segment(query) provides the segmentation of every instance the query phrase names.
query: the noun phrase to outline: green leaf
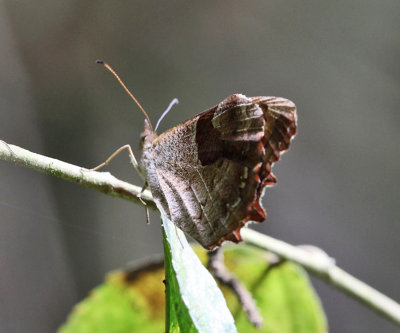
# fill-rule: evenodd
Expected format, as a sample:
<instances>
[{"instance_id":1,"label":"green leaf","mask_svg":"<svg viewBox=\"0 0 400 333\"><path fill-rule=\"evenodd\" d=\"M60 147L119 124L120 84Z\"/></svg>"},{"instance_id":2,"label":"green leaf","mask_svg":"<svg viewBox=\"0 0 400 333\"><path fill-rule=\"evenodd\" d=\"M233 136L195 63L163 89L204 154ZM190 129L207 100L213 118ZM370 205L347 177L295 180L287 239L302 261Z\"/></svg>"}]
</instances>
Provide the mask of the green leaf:
<instances>
[{"instance_id":1,"label":"green leaf","mask_svg":"<svg viewBox=\"0 0 400 333\"><path fill-rule=\"evenodd\" d=\"M188 243L183 233L170 221L162 214L164 237L164 245L165 255L167 311L166 326L166 332L191 332L210 333L237 332L232 316L228 309L224 298L214 279L200 261Z\"/></svg>"},{"instance_id":2,"label":"green leaf","mask_svg":"<svg viewBox=\"0 0 400 333\"><path fill-rule=\"evenodd\" d=\"M323 333L328 332L326 318L318 297L313 289L305 272L300 266L290 262L285 262L273 267L268 265L267 252L248 246L240 246L230 246L225 248L225 264L240 280L252 294L263 318L264 324L261 329L257 329L251 325L233 293L224 289L229 307L234 315L238 331L245 333Z\"/></svg>"}]
</instances>

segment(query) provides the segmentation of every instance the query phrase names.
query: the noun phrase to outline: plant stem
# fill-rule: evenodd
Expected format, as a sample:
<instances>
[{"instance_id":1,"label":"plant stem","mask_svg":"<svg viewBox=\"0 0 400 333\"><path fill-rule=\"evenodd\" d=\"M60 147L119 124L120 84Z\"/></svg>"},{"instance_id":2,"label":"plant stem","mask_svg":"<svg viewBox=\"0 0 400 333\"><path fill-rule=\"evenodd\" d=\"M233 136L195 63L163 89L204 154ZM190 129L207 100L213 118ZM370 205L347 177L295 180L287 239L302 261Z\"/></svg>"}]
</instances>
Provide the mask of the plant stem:
<instances>
[{"instance_id":1,"label":"plant stem","mask_svg":"<svg viewBox=\"0 0 400 333\"><path fill-rule=\"evenodd\" d=\"M308 251L247 228L243 228L241 233L244 241L248 243L276 254L283 259L292 261L302 266L309 272L361 302L373 310L400 326L400 304L379 292L370 286L352 276L337 266L332 258L327 255L322 251ZM141 191L141 187L133 185L115 178L108 172L97 172L28 151L15 145L9 145L0 139L0 159L33 169L92 188L100 192L142 204L138 196ZM149 208L156 209L150 192L147 190L142 193L141 198Z\"/></svg>"},{"instance_id":2,"label":"plant stem","mask_svg":"<svg viewBox=\"0 0 400 333\"><path fill-rule=\"evenodd\" d=\"M223 248L221 247L213 251L208 251L209 259L207 266L210 270L215 278L223 285L229 288L237 297L241 305L243 310L246 314L249 322L257 328L260 328L263 324L263 318L262 318L254 300L251 294L235 275L230 272L226 267L224 263L224 255Z\"/></svg>"}]
</instances>

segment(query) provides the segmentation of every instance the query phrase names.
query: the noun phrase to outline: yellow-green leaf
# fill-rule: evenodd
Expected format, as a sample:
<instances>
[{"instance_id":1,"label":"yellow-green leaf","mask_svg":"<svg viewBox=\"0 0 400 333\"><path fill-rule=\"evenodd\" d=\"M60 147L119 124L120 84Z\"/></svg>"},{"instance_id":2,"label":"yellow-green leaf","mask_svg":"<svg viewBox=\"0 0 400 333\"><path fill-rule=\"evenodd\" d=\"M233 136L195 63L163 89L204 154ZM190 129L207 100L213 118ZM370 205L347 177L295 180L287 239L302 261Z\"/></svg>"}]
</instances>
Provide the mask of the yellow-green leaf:
<instances>
[{"instance_id":1,"label":"yellow-green leaf","mask_svg":"<svg viewBox=\"0 0 400 333\"><path fill-rule=\"evenodd\" d=\"M60 327L59 333L86 333L90 332L103 333L125 333L129 332L158 333L164 331L164 308L165 306L162 281L164 277L164 270L162 266L157 266L144 269L140 271L134 271L128 274L122 271L112 272L106 277L106 282L93 290L87 298L74 307L65 324Z\"/></svg>"}]
</instances>

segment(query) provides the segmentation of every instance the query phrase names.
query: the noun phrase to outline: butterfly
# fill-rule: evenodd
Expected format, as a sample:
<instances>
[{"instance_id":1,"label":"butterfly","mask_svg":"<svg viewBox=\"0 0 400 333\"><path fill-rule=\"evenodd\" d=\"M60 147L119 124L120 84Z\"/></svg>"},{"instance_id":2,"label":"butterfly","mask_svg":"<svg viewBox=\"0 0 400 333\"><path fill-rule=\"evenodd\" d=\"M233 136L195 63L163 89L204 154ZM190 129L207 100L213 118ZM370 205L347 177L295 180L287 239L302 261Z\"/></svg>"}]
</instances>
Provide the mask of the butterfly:
<instances>
[{"instance_id":1,"label":"butterfly","mask_svg":"<svg viewBox=\"0 0 400 333\"><path fill-rule=\"evenodd\" d=\"M158 208L178 227L198 242L205 248L210 250L219 246L225 241L241 242L240 230L248 221L263 222L267 214L260 202L266 187L276 184L276 178L271 170L272 166L288 148L297 130L297 114L295 104L287 99L279 97L247 97L241 94L233 94L215 106L199 114L159 135L154 131L146 113L145 125L142 135L142 155L140 163L133 162L149 187Z\"/></svg>"}]
</instances>

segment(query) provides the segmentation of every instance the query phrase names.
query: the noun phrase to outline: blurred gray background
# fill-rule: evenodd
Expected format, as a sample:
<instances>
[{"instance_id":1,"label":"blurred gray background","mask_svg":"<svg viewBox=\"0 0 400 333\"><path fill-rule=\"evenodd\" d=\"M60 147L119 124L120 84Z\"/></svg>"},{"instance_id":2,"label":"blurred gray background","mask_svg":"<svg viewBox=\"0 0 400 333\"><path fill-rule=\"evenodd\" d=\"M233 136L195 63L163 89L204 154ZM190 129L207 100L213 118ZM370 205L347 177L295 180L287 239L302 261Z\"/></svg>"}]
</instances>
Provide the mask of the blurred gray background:
<instances>
[{"instance_id":1,"label":"blurred gray background","mask_svg":"<svg viewBox=\"0 0 400 333\"><path fill-rule=\"evenodd\" d=\"M265 192L264 205L268 211L268 220L256 229L294 244L313 244L326 250L346 270L399 301L400 199L399 185L400 155L400 4L399 0L383 1L200 1L98 1L2 0L0 7L0 139L27 149L85 167L92 167L101 162L117 147L130 142L139 158L139 140L144 117L108 72L93 62L98 58L105 59L116 69L155 122L173 97L180 100L160 126L162 131L216 104L235 91L249 96L276 95L292 99L298 106L299 130L291 149L275 167L279 185ZM157 214L152 214L151 225L146 225L143 208L58 179L0 161L0 332L52 332L62 322L73 305L102 280L106 272L123 266L135 259L162 252L160 225ZM324 283L312 279L327 313L331 332L397 332L398 328ZM128 182L142 184L125 155L121 155L107 169Z\"/></svg>"}]
</instances>

